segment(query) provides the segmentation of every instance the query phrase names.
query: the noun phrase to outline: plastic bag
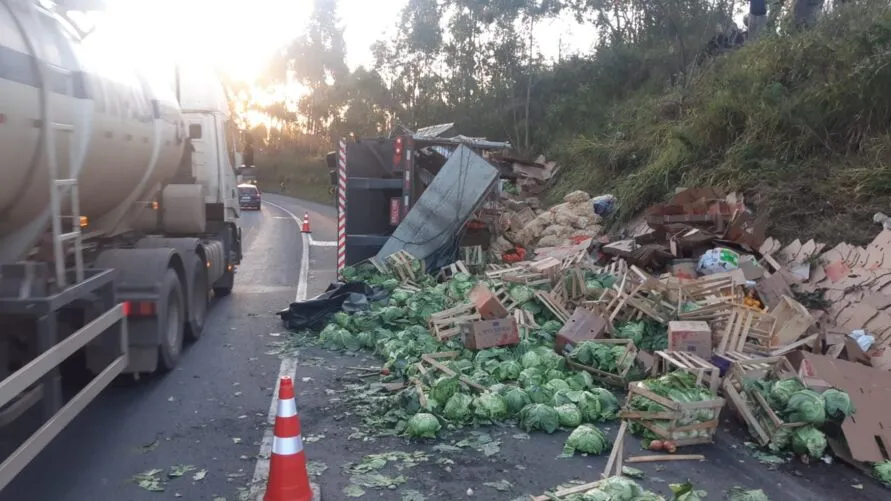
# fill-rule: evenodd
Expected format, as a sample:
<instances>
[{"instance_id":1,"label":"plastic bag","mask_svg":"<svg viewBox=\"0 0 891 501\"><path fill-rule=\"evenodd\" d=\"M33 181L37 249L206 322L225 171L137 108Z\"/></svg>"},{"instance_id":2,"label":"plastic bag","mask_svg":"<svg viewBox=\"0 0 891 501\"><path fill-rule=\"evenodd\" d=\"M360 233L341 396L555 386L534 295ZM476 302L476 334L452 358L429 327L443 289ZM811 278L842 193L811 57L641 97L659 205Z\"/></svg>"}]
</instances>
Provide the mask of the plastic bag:
<instances>
[{"instance_id":1,"label":"plastic bag","mask_svg":"<svg viewBox=\"0 0 891 501\"><path fill-rule=\"evenodd\" d=\"M703 254L698 261L697 270L701 275L708 275L736 270L739 265L740 255L732 250L723 248L716 248L708 251Z\"/></svg>"},{"instance_id":2,"label":"plastic bag","mask_svg":"<svg viewBox=\"0 0 891 501\"><path fill-rule=\"evenodd\" d=\"M617 204L617 200L615 196L611 194L604 194L596 197L592 199L592 203L595 214L596 214L602 217L606 217L613 213Z\"/></svg>"}]
</instances>

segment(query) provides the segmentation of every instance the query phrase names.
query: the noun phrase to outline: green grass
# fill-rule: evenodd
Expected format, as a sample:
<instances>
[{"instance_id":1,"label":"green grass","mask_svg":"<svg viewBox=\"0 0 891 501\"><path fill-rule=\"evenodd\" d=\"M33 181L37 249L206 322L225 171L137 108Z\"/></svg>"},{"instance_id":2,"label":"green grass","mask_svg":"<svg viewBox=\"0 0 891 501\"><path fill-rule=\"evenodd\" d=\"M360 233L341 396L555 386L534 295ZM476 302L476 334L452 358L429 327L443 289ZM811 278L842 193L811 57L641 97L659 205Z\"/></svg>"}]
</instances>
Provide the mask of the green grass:
<instances>
[{"instance_id":1,"label":"green grass","mask_svg":"<svg viewBox=\"0 0 891 501\"><path fill-rule=\"evenodd\" d=\"M269 151L256 154L255 163L258 169L258 183L264 192L279 193L322 204L333 205L334 198L330 191L330 180L324 156L312 156L293 151ZM283 192L280 185L283 180L287 185Z\"/></svg>"},{"instance_id":2,"label":"green grass","mask_svg":"<svg viewBox=\"0 0 891 501\"><path fill-rule=\"evenodd\" d=\"M769 233L783 240L814 238L829 243L841 240L861 244L872 239L878 229L872 222L873 211L886 211L891 205L891 68L891 6L878 4L841 9L825 18L816 29L788 35L766 37L712 62L693 85L668 90L661 94L639 95L614 105L610 131L599 136L574 136L558 144L551 153L566 166L551 198L581 187L594 195L611 191L620 201L617 222L626 222L649 206L667 199L677 187L711 186L744 192L749 207L772 214Z\"/></svg>"}]
</instances>

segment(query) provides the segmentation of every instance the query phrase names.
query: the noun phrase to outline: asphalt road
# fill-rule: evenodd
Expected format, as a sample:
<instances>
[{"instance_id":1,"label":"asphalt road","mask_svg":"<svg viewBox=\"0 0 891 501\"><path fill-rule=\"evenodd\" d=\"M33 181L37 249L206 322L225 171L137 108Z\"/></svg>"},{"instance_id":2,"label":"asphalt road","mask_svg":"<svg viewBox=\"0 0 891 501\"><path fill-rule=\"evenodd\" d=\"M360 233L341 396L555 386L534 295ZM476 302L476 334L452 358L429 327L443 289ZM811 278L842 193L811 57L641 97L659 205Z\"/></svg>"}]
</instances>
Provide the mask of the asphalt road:
<instances>
[{"instance_id":1,"label":"asphalt road","mask_svg":"<svg viewBox=\"0 0 891 501\"><path fill-rule=\"evenodd\" d=\"M245 254L232 294L213 303L202 339L185 350L177 370L165 376L115 384L96 400L11 484L0 495L0 501L144 501L166 499L229 501L241 499L253 476L281 360L270 345L281 339L282 325L275 313L295 299L303 243L297 223L280 208L266 203L260 212L243 212L242 220ZM309 210L315 239L333 241L335 232L333 208L265 194L263 202L274 202L301 218ZM321 293L334 276L334 248L313 247L309 255L308 295ZM164 492L149 492L132 480L133 476L152 469L163 469ZM167 478L166 471L177 465L191 465L196 468L177 478ZM207 470L203 479L193 480L194 474Z\"/></svg>"},{"instance_id":2,"label":"asphalt road","mask_svg":"<svg viewBox=\"0 0 891 501\"><path fill-rule=\"evenodd\" d=\"M600 478L607 456L559 459L567 432L525 435L513 426L454 431L441 440L415 443L396 437L374 437L363 433L348 387L361 382L347 368L380 364L369 354L349 355L303 346L284 360L276 345L287 338L275 313L296 298L301 267L307 270L307 297L320 293L334 276L335 249L323 245L336 239L333 209L265 193L263 211L245 213L242 220L246 253L232 296L219 300L212 308L204 337L186 351L177 371L162 377L114 386L90 407L0 495L0 501L140 501L176 499L217 501L246 499L257 469L262 480L264 435L268 437L268 415L275 382L283 367L294 371L306 452L325 501L346 500L352 476L345 466L368 455L398 451L420 454L411 462L395 459L374 472L405 481L394 488L366 488L362 499L391 500L450 500L454 499L513 500L527 494L538 494L570 480L590 482ZM636 464L646 475L642 483L670 499L668 484L689 480L709 493L707 500L720 500L732 486L764 489L772 501L821 501L887 499L891 494L863 475L844 465L790 463L774 467L760 463L744 443L748 438L736 425L726 420L714 445L683 448L682 453L703 453L706 461ZM498 448L463 447L456 451L433 448L438 444L459 444L461 439L474 438L473 432L486 432ZM164 492L149 492L132 480L134 474L161 468ZM300 219L309 212L315 244L303 264L303 242L294 218ZM178 464L197 468L177 478L166 478L166 472ZM625 457L646 454L630 436L625 446ZM603 427L613 439L617 426L612 422ZM204 469L207 474L199 481L192 477Z\"/></svg>"}]
</instances>

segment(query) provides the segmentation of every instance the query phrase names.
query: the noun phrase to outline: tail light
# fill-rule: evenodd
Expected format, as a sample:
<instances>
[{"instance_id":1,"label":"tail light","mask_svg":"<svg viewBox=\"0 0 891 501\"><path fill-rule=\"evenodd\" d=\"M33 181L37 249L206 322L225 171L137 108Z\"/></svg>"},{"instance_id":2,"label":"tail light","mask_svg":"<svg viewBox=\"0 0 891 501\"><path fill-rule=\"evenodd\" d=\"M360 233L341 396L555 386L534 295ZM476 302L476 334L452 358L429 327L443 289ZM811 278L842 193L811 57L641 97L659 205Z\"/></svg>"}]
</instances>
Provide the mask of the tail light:
<instances>
[{"instance_id":1,"label":"tail light","mask_svg":"<svg viewBox=\"0 0 891 501\"><path fill-rule=\"evenodd\" d=\"M157 314L156 305L155 301L126 301L124 304L124 314L128 317L149 316L153 316Z\"/></svg>"},{"instance_id":2,"label":"tail light","mask_svg":"<svg viewBox=\"0 0 891 501\"><path fill-rule=\"evenodd\" d=\"M398 137L395 142L393 161L394 168L397 170L402 170L401 166L403 155L403 148L404 146L403 141L403 137Z\"/></svg>"}]
</instances>

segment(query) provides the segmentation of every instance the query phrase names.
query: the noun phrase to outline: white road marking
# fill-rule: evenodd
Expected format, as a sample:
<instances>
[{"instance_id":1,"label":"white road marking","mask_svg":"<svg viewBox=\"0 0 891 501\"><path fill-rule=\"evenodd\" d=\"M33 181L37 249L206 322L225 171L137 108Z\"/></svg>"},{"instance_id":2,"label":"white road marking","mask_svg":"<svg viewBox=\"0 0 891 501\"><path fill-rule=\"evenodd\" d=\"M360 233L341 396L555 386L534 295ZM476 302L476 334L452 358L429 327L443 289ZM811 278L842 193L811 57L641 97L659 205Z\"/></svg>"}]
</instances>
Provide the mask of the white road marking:
<instances>
[{"instance_id":1,"label":"white road marking","mask_svg":"<svg viewBox=\"0 0 891 501\"><path fill-rule=\"evenodd\" d=\"M309 244L311 240L311 236L306 233L301 233L302 239L302 248L296 296L295 301L302 301L306 300L307 292L307 287L309 267ZM281 210L287 214L298 226L302 225L302 218L298 218L295 214L286 208L272 202L266 201L266 203Z\"/></svg>"},{"instance_id":2,"label":"white road marking","mask_svg":"<svg viewBox=\"0 0 891 501\"><path fill-rule=\"evenodd\" d=\"M337 241L317 241L312 238L311 234L309 234L309 241L311 246L326 247L337 247Z\"/></svg>"},{"instance_id":3,"label":"white road marking","mask_svg":"<svg viewBox=\"0 0 891 501\"><path fill-rule=\"evenodd\" d=\"M264 494L269 472L269 459L272 452L274 433L273 429L278 406L278 398L280 382L282 377L295 377L297 361L294 357L286 357L282 359L267 417L267 426L261 444L250 489L250 499L261 501ZM310 235L302 232L302 246L297 291L295 299L297 302L306 300L307 292L307 283L309 279L309 261ZM302 223L302 219L298 217L286 208L268 201L264 202L285 212L299 227Z\"/></svg>"}]
</instances>

